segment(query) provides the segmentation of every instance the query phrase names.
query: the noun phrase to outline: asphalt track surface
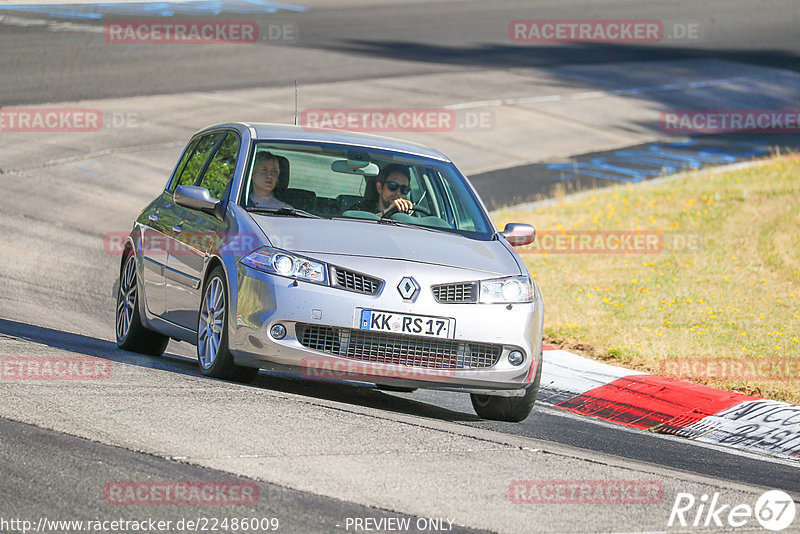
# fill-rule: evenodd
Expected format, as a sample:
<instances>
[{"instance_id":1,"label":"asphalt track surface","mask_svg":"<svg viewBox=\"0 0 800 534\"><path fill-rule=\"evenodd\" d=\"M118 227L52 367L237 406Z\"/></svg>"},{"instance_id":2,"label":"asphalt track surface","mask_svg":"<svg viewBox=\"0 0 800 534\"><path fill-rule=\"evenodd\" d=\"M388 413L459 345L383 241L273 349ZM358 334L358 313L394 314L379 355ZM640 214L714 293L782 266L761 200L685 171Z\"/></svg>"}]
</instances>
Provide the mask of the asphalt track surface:
<instances>
[{"instance_id":1,"label":"asphalt track surface","mask_svg":"<svg viewBox=\"0 0 800 534\"><path fill-rule=\"evenodd\" d=\"M276 86L371 78L469 69L543 67L707 57L800 70L800 35L796 28L797 5L792 0L759 2L757 9L751 2L720 0L699 3L690 1L644 3L630 0L608 3L576 1L521 2L450 1L376 6L344 2L324 2L303 12L283 10L266 15L223 13L215 18L253 20L260 25L294 23L300 31L296 41L279 44L264 42L253 45L163 46L109 47L101 33L49 32L41 28L4 25L0 34L0 50L14 51L0 56L0 72L5 73L0 88L0 102L3 106L114 97ZM509 43L508 24L513 19L653 19L700 24L703 39L670 41L647 46L610 43L527 45ZM145 19L141 16L108 14L101 20L53 19L102 28L106 21ZM0 15L42 18L38 15L0 9ZM208 14L181 18L207 20Z\"/></svg>"},{"instance_id":2,"label":"asphalt track surface","mask_svg":"<svg viewBox=\"0 0 800 534\"><path fill-rule=\"evenodd\" d=\"M541 3L534 11L528 3L443 2L423 4L339 7L324 5L306 12L250 16L262 24L278 21L297 22L302 36L296 44L217 47L142 47L110 54L101 36L82 32L50 32L36 26L0 25L0 48L14 51L0 55L0 104L7 106L99 98L204 91L323 82L494 67L550 66L660 60L678 57L715 57L800 71L800 39L792 2L761 3L756 7L746 2L681 2L643 6L636 2L619 2L603 8L580 2ZM532 444L551 443L571 447L574 454L596 455L731 482L800 493L800 478L789 464L634 431L540 407L523 424L513 425L480 421L471 410L467 396L432 392L393 394L360 387L311 383L294 378L261 374L252 387L343 404L357 414L364 407L382 410L388 414L497 432L529 440ZM127 450L0 418L0 453L3 484L0 512L17 516L97 515L113 518L120 510L98 502L97 483L107 480L142 480L154 477L200 480L239 480L230 474ZM60 267L52 258L41 260L42 270L24 277L5 273L0 308L0 339L10 342L24 341L30 346L95 356L170 375L198 377L188 345L172 343L166 358L137 357L117 350L107 337L112 328L113 301L109 298L115 260L91 256L67 262L73 268L83 260L97 261L80 285L66 286L72 279L55 271ZM507 22L517 18L637 18L700 21L706 29L703 43L676 43L672 46L572 45L529 47L507 44ZM57 228L46 214L61 211L75 214L83 209L70 197L35 200L42 183L24 184L7 174L0 177L4 185L14 184L11 204L0 211L5 236L25 225L31 249L52 249L62 254L69 248L59 241L67 234L81 242L91 231L91 221ZM346 516L390 516L391 512L258 481L264 499L255 513L280 516L289 532L329 532ZM163 508L158 513L173 520L186 515L185 508ZM0 15L41 20L41 15L0 11ZM97 185L88 180L77 187L86 191ZM62 317L72 306L76 318Z\"/></svg>"},{"instance_id":3,"label":"asphalt track surface","mask_svg":"<svg viewBox=\"0 0 800 534\"><path fill-rule=\"evenodd\" d=\"M347 385L322 381L311 381L298 376L262 373L251 386L265 389L344 403L356 409L360 406L376 408L388 412L451 422L537 440L542 440L713 477L800 493L800 481L791 462L769 460L719 447L708 447L683 439L637 431L606 422L568 414L560 409L539 405L531 416L520 424L514 424L482 420L473 413L468 396L462 394L421 390L411 393L399 393L380 391L368 385ZM0 319L0 335L26 340L61 350L67 350L80 354L166 370L174 373L201 376L191 358L173 353L161 358L136 355L131 359L129 353L118 350L112 342L68 332ZM186 343L173 343L170 348L189 349ZM178 350L182 354L191 354L185 350Z\"/></svg>"},{"instance_id":4,"label":"asphalt track surface","mask_svg":"<svg viewBox=\"0 0 800 534\"><path fill-rule=\"evenodd\" d=\"M384 510L378 510L271 484L259 483L240 477L102 444L21 423L0 418L0 458L6 467L4 471L3 508L4 515L12 511L16 518L42 518L54 521L77 517L92 517L105 520L141 521L146 517L173 524L176 528L180 521L193 521L200 526L210 526L229 517L257 518L259 525L272 526L271 520L278 519L275 530L293 532L331 532L342 528L344 517L407 517ZM144 514L134 506L113 505L113 496L97 491L96 480L178 480L257 487L252 493L258 496L255 505L245 504L229 507L209 507L198 512L187 513L186 506L164 505L157 512ZM419 518L410 517L410 532L424 532L415 527ZM453 525L452 532L482 532ZM54 469L54 458L58 458L58 468Z\"/></svg>"}]
</instances>

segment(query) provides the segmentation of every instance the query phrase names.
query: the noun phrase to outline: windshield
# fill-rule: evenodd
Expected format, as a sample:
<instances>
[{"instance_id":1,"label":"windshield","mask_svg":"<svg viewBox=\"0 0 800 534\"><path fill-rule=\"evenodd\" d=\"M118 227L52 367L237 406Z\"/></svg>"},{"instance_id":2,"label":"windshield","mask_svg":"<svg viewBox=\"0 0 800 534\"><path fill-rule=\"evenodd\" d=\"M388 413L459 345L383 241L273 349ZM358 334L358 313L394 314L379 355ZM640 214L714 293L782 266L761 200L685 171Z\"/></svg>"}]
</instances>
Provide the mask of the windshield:
<instances>
[{"instance_id":1,"label":"windshield","mask_svg":"<svg viewBox=\"0 0 800 534\"><path fill-rule=\"evenodd\" d=\"M344 218L369 222L389 222L395 224L407 224L438 230L458 233L478 239L490 239L493 234L493 227L475 196L457 169L450 163L422 157L381 150L315 143L257 142L253 146L240 201L241 205L251 210L278 216L296 215L300 210L323 218ZM390 209L395 198L407 199L413 206L409 211L400 213Z\"/></svg>"}]
</instances>

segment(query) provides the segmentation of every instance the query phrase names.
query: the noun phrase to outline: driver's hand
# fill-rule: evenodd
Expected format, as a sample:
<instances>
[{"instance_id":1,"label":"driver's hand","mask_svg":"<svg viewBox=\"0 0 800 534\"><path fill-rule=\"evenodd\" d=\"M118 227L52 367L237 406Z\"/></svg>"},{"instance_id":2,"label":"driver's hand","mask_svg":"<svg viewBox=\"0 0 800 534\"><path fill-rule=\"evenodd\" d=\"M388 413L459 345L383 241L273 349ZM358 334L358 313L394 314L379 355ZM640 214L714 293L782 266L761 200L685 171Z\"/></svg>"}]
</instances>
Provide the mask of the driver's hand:
<instances>
[{"instance_id":1,"label":"driver's hand","mask_svg":"<svg viewBox=\"0 0 800 534\"><path fill-rule=\"evenodd\" d=\"M408 213L412 210L413 204L410 200L402 198L398 198L393 201L399 212Z\"/></svg>"}]
</instances>

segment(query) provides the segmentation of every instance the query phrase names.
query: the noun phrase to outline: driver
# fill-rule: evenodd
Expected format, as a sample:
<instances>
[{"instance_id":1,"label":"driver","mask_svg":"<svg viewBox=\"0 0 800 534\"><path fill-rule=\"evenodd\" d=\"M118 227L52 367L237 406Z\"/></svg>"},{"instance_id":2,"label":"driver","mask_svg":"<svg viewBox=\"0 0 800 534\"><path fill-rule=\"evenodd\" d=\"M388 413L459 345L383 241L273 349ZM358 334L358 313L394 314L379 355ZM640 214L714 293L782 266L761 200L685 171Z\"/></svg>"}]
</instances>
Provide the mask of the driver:
<instances>
[{"instance_id":1,"label":"driver","mask_svg":"<svg viewBox=\"0 0 800 534\"><path fill-rule=\"evenodd\" d=\"M413 209L413 203L404 197L409 191L410 177L408 169L402 165L393 163L388 165L381 170L376 179L375 185L377 192L377 197L375 205L373 208L379 216L383 217L389 210L396 207L399 212L408 213Z\"/></svg>"}]
</instances>

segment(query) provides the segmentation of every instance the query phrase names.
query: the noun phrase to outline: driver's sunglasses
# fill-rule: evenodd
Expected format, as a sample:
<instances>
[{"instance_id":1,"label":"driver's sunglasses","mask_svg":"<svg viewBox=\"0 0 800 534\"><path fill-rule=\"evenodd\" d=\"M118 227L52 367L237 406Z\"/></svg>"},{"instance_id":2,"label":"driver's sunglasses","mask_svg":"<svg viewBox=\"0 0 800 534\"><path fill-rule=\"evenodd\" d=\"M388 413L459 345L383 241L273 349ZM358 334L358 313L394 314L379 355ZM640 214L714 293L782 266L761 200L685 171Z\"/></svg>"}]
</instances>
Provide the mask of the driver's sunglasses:
<instances>
[{"instance_id":1,"label":"driver's sunglasses","mask_svg":"<svg viewBox=\"0 0 800 534\"><path fill-rule=\"evenodd\" d=\"M401 194L405 195L409 192L410 188L408 185L402 185L394 181L387 181L386 185L390 192L395 192L399 189Z\"/></svg>"}]
</instances>

